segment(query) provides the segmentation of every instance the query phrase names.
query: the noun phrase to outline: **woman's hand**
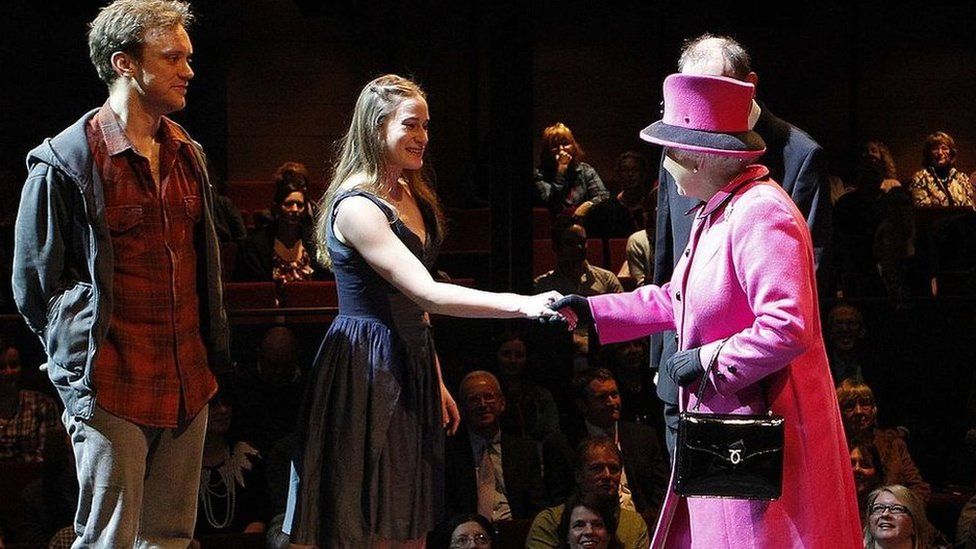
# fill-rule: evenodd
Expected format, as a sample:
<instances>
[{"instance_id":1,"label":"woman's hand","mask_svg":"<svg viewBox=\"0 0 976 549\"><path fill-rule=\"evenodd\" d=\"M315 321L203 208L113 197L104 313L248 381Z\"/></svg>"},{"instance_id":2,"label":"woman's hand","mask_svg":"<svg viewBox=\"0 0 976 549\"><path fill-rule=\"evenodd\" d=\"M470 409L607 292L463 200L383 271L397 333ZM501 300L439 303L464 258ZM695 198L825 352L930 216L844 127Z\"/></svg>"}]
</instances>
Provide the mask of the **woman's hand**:
<instances>
[{"instance_id":1,"label":"woman's hand","mask_svg":"<svg viewBox=\"0 0 976 549\"><path fill-rule=\"evenodd\" d=\"M555 291L550 291L530 296L525 296L522 303L519 308L519 312L526 318L543 320L558 316L556 311L550 306L563 296Z\"/></svg>"},{"instance_id":2,"label":"woman's hand","mask_svg":"<svg viewBox=\"0 0 976 549\"><path fill-rule=\"evenodd\" d=\"M441 381L440 386L441 402L442 426L446 431L449 436L453 436L458 430L460 421L460 414L456 403L446 386Z\"/></svg>"},{"instance_id":3,"label":"woman's hand","mask_svg":"<svg viewBox=\"0 0 976 549\"><path fill-rule=\"evenodd\" d=\"M574 211L574 217L581 218L585 218L593 206L593 202L588 200L580 204Z\"/></svg>"},{"instance_id":4,"label":"woman's hand","mask_svg":"<svg viewBox=\"0 0 976 549\"><path fill-rule=\"evenodd\" d=\"M587 327L593 323L593 316L587 299L582 296L573 294L561 298L552 303L550 307L558 313L560 320L566 322L568 330L573 331L578 327L583 328Z\"/></svg>"},{"instance_id":5,"label":"woman's hand","mask_svg":"<svg viewBox=\"0 0 976 549\"><path fill-rule=\"evenodd\" d=\"M557 173L561 175L565 173L573 158L573 156L565 150L561 150L555 154L555 158L557 170Z\"/></svg>"}]
</instances>

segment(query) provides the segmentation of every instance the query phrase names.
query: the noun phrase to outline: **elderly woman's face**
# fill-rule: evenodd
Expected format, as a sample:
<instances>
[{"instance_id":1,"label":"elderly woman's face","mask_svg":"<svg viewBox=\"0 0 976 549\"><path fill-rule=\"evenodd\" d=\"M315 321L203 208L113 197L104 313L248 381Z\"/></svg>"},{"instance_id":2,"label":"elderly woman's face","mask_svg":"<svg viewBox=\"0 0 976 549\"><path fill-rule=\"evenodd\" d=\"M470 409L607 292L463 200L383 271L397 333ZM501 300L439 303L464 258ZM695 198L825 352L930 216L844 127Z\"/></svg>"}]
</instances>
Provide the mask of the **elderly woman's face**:
<instances>
[{"instance_id":1,"label":"elderly woman's face","mask_svg":"<svg viewBox=\"0 0 976 549\"><path fill-rule=\"evenodd\" d=\"M888 492L882 492L868 509L869 516L868 527L872 536L877 540L886 542L885 546L894 546L895 543L910 539L914 536L914 521L906 506L892 494Z\"/></svg>"},{"instance_id":2,"label":"elderly woman's face","mask_svg":"<svg viewBox=\"0 0 976 549\"><path fill-rule=\"evenodd\" d=\"M671 175L674 180L680 195L702 200L706 200L710 197L707 192L707 186L703 178L704 174L700 173L695 158L679 150L668 147L665 151L663 166L666 171Z\"/></svg>"},{"instance_id":3,"label":"elderly woman's face","mask_svg":"<svg viewBox=\"0 0 976 549\"><path fill-rule=\"evenodd\" d=\"M474 521L469 521L458 525L451 534L451 541L450 545L451 549L464 549L474 547L480 549L491 548L491 543L489 535L479 523Z\"/></svg>"},{"instance_id":4,"label":"elderly woman's face","mask_svg":"<svg viewBox=\"0 0 976 549\"><path fill-rule=\"evenodd\" d=\"M583 505L577 505L571 512L568 544L571 549L602 549L609 546L609 534L603 519L595 512Z\"/></svg>"},{"instance_id":5,"label":"elderly woman's face","mask_svg":"<svg viewBox=\"0 0 976 549\"><path fill-rule=\"evenodd\" d=\"M876 421L877 409L872 395L852 395L840 403L841 410L846 427L850 435L862 433L874 426Z\"/></svg>"},{"instance_id":6,"label":"elderly woman's face","mask_svg":"<svg viewBox=\"0 0 976 549\"><path fill-rule=\"evenodd\" d=\"M928 150L928 155L930 162L933 167L942 167L950 165L952 161L952 151L948 144L940 142L935 142Z\"/></svg>"}]
</instances>

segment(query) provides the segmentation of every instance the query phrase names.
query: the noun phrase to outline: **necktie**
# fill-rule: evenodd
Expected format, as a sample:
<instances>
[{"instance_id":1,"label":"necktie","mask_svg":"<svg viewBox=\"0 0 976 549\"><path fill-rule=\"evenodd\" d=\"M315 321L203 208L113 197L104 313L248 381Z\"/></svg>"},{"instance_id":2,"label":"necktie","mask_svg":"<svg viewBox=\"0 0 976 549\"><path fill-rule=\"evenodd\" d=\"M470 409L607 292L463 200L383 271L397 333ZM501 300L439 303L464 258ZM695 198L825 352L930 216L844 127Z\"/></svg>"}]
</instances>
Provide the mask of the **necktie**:
<instances>
[{"instance_id":1,"label":"necktie","mask_svg":"<svg viewBox=\"0 0 976 549\"><path fill-rule=\"evenodd\" d=\"M478 513L490 520L493 520L493 513L495 505L495 488L496 482L494 466L491 456L491 448L490 443L486 443L482 448L481 458L477 468L478 502Z\"/></svg>"}]
</instances>

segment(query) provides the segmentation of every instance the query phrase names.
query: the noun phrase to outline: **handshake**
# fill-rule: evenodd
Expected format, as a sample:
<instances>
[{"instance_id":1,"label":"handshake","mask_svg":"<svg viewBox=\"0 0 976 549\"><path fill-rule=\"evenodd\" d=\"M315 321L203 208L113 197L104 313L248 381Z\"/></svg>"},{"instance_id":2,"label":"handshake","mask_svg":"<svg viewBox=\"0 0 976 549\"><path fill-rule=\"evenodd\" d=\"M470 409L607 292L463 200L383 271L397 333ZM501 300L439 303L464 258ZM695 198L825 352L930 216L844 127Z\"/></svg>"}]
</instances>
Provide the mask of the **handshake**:
<instances>
[{"instance_id":1,"label":"handshake","mask_svg":"<svg viewBox=\"0 0 976 549\"><path fill-rule=\"evenodd\" d=\"M573 294L557 298L552 297L548 305L551 314L538 317L541 322L564 326L571 331L577 328L585 328L593 324L593 318L588 299L579 295ZM698 379L705 373L698 347L689 349L678 351L671 356L663 368L663 372L667 375L678 385L684 387Z\"/></svg>"}]
</instances>

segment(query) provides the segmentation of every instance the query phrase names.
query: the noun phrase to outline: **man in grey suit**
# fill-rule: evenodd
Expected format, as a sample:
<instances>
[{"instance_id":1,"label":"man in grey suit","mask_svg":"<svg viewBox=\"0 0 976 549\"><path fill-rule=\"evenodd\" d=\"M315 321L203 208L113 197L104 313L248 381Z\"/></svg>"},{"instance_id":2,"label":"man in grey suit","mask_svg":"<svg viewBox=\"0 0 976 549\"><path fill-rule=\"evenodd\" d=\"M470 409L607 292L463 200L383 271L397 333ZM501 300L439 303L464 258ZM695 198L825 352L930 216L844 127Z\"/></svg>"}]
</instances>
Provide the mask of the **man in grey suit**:
<instances>
[{"instance_id":1,"label":"man in grey suit","mask_svg":"<svg viewBox=\"0 0 976 549\"><path fill-rule=\"evenodd\" d=\"M808 134L774 115L762 104L754 100L749 119L751 128L762 137L766 144L766 153L756 161L769 168L771 178L782 186L805 216L812 234L818 278L822 278L820 268L824 252L830 240L832 230L826 160L824 151ZM653 282L659 285L669 281L676 263L687 248L693 217L685 214L697 204L697 200L680 195L671 175L664 168L660 169ZM707 34L685 41L678 63L680 73L728 77L758 85L758 75L752 71L750 56L743 46L730 37ZM669 451L673 454L677 425L678 391L669 373L670 361L676 350L676 339L673 330L652 336L651 367L658 367L657 394L665 403L666 440Z\"/></svg>"}]
</instances>

